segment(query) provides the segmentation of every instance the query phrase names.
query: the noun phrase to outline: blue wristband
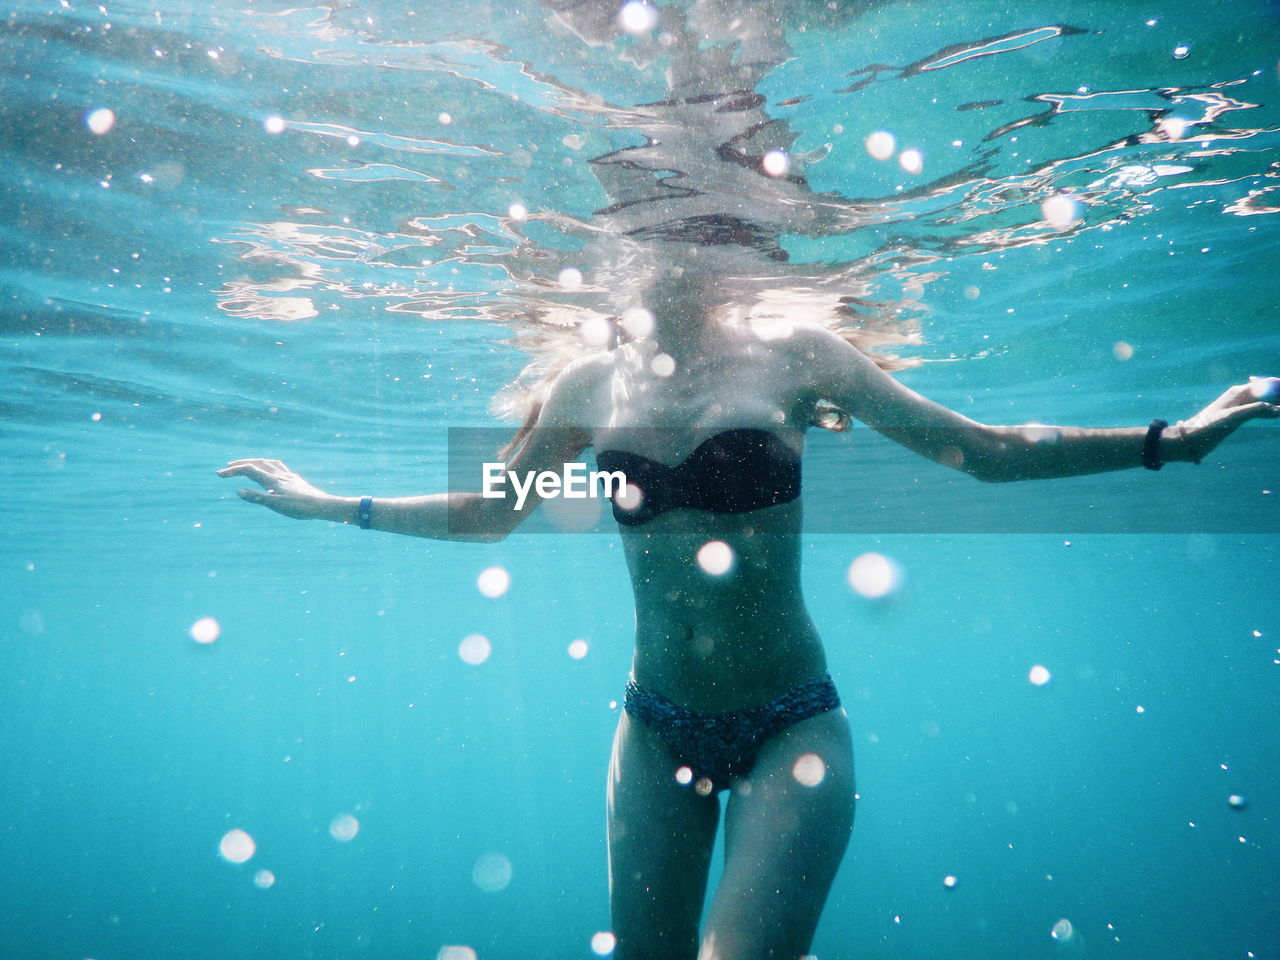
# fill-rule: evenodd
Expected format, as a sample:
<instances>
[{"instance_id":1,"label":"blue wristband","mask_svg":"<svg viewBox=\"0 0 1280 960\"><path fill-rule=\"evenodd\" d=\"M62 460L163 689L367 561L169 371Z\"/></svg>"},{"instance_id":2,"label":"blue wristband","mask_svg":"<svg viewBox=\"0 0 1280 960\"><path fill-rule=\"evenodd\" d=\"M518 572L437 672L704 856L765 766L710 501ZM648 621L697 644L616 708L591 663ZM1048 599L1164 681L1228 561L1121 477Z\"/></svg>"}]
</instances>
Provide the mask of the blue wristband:
<instances>
[{"instance_id":1,"label":"blue wristband","mask_svg":"<svg viewBox=\"0 0 1280 960\"><path fill-rule=\"evenodd\" d=\"M373 498L369 497L363 497L359 502L357 514L357 520L358 524L361 529L370 529L372 524L371 512L372 510Z\"/></svg>"}]
</instances>

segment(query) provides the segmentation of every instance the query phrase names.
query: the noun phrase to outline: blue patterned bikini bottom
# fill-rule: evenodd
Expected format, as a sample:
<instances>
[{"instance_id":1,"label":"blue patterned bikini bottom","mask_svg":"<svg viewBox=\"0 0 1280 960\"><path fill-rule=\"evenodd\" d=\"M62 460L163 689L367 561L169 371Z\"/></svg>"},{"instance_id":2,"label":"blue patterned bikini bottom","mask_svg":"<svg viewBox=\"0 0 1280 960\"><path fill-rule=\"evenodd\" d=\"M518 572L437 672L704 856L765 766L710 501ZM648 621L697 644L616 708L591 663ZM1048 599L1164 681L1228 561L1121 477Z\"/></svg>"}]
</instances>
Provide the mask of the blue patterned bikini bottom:
<instances>
[{"instance_id":1,"label":"blue patterned bikini bottom","mask_svg":"<svg viewBox=\"0 0 1280 960\"><path fill-rule=\"evenodd\" d=\"M703 714L685 708L641 687L633 679L626 686L624 708L629 715L653 730L689 766L695 777L709 779L717 791L727 788L731 778L748 774L764 741L801 721L839 707L840 700L830 676L825 674L800 684L780 697L762 705L730 713Z\"/></svg>"}]
</instances>

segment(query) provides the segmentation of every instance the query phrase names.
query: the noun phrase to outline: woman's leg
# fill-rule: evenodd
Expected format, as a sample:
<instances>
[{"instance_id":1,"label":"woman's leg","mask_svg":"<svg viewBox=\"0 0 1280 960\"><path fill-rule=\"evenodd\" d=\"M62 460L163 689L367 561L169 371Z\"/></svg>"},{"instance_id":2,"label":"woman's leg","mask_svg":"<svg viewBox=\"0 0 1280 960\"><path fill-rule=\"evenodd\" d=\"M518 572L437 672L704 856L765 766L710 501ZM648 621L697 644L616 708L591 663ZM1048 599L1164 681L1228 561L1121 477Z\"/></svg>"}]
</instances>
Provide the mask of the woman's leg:
<instances>
[{"instance_id":1,"label":"woman's leg","mask_svg":"<svg viewBox=\"0 0 1280 960\"><path fill-rule=\"evenodd\" d=\"M692 785L684 785L675 780L681 761L653 730L623 712L615 739L608 786L610 898L616 960L694 960L698 947L698 926L703 905L709 864L719 819L719 806L715 796L699 796Z\"/></svg>"},{"instance_id":2,"label":"woman's leg","mask_svg":"<svg viewBox=\"0 0 1280 960\"><path fill-rule=\"evenodd\" d=\"M818 919L850 836L854 810L854 773L848 722L843 710L837 709L806 719L771 738L762 745L750 775L732 786L726 812L726 857L724 874L715 894L697 960L796 960L808 953Z\"/></svg>"}]
</instances>

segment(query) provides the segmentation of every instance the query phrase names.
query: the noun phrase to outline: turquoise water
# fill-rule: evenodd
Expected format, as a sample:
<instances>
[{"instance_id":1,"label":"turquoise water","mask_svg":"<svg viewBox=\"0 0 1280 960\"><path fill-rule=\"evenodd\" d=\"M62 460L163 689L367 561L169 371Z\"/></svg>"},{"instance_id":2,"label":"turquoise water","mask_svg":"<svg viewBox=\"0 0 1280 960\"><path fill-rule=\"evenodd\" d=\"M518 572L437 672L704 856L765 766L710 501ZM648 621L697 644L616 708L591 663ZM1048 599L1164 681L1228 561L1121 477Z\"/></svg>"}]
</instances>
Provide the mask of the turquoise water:
<instances>
[{"instance_id":1,"label":"turquoise water","mask_svg":"<svg viewBox=\"0 0 1280 960\"><path fill-rule=\"evenodd\" d=\"M452 13L385 3L305 8L17 2L0 43L2 420L7 535L1 548L0 956L18 958L368 957L489 960L594 956L592 936L607 929L602 784L634 620L623 565L613 536L523 536L494 545L429 544L286 520L242 504L212 470L237 455L279 456L329 490L396 496L444 486L448 428L487 424L490 399L524 364L508 337L519 309L590 306L594 292L564 297L549 284L568 265L592 279L612 268L588 231L606 205L654 185L611 180L601 157L643 146L648 122L629 115L668 93L657 38L586 43L541 7L467 3ZM1000 510L965 499L956 525L808 536L807 587L853 724L861 798L854 838L813 949L820 958L1280 957L1277 542L1271 428L1252 423L1204 465L1108 477L1089 497L1163 496L1176 520L1091 522L1080 508L1055 527L1016 534ZM1114 425L1188 416L1234 381L1280 369L1276 266L1280 261L1280 27L1273 4L1105 3L996 7L905 1L825 13L762 6L754 15L784 27L752 81L771 136L806 182L770 181L743 195L723 169L696 167L700 133L671 126L666 149L695 158L683 181L777 229L790 274L910 306L923 365L900 376L915 389L983 421ZM859 488L871 455L854 439L815 438L810 473L837 476L811 502L851 519L874 492ZM869 551L891 558L902 582L879 601L849 589L849 563ZM234 829L254 838L254 856L233 864L218 845ZM476 581L491 566L510 573L510 590L490 599ZM474 633L491 641L485 663L463 663L458 645ZM1078 206L1056 227L1040 204L1065 195ZM865 143L876 131L894 134L893 155L877 161ZM220 625L216 643L195 644L189 631L206 616ZM1022 494L1049 503L1073 494L1056 482ZM829 220L789 219L821 198ZM935 476L907 465L903 485Z\"/></svg>"}]
</instances>

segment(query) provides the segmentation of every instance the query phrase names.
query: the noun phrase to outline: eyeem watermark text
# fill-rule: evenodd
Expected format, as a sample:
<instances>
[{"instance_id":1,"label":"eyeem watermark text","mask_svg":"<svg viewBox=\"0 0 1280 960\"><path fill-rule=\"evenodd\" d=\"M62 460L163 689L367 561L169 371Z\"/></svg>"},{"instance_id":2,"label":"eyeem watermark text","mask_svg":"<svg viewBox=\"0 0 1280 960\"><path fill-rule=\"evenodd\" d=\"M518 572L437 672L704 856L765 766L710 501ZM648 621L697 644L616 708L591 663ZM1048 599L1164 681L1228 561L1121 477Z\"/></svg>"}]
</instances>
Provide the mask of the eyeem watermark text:
<instances>
[{"instance_id":1,"label":"eyeem watermark text","mask_svg":"<svg viewBox=\"0 0 1280 960\"><path fill-rule=\"evenodd\" d=\"M562 471L527 471L522 475L506 469L506 464L499 462L484 462L482 466L482 498L505 498L507 494L504 486L508 480L516 496L515 510L522 510L531 489L542 499L561 497L567 499L583 499L600 496L611 499L625 490L627 485L625 474L621 471L588 470L586 463L564 463Z\"/></svg>"}]
</instances>

